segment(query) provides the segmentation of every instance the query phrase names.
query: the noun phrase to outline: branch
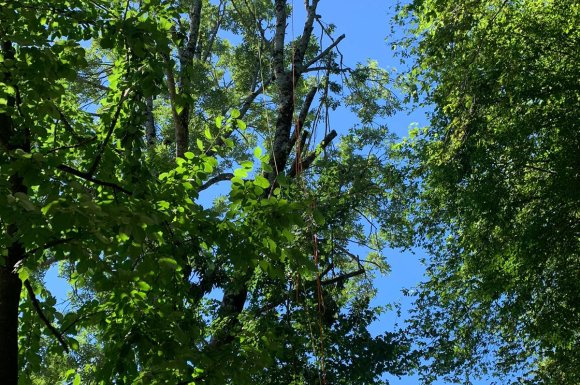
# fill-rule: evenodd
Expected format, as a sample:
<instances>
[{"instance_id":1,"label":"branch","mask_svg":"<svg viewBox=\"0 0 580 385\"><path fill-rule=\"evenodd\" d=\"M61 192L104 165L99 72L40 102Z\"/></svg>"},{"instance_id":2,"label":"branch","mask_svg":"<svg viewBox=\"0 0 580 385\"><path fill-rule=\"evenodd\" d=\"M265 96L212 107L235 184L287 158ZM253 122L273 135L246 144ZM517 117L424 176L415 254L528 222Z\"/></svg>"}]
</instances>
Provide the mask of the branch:
<instances>
[{"instance_id":1,"label":"branch","mask_svg":"<svg viewBox=\"0 0 580 385\"><path fill-rule=\"evenodd\" d=\"M247 95L242 104L241 108L239 109L240 115L237 119L243 119L243 118L251 106L256 97L260 95L272 82L274 78L266 79L263 84L252 92L251 94ZM224 140L230 137L234 130L227 131L221 136L216 139L214 144L210 148L205 151L205 155L211 156L216 153L215 147L219 147L225 144Z\"/></svg>"},{"instance_id":2,"label":"branch","mask_svg":"<svg viewBox=\"0 0 580 385\"><path fill-rule=\"evenodd\" d=\"M337 135L336 131L332 130L323 140L315 151L312 152L298 164L293 164L293 166L289 172L289 176L293 177L307 169L308 169L321 152L326 148Z\"/></svg>"},{"instance_id":3,"label":"branch","mask_svg":"<svg viewBox=\"0 0 580 385\"><path fill-rule=\"evenodd\" d=\"M243 0L248 10L255 22L260 34L260 36L262 39L262 43L266 43L268 40L266 37L265 33L265 29L261 26L261 21L253 11L250 5L247 0ZM232 5L234 5L235 1L232 1Z\"/></svg>"},{"instance_id":4,"label":"branch","mask_svg":"<svg viewBox=\"0 0 580 385\"><path fill-rule=\"evenodd\" d=\"M123 103L127 94L129 90L127 88L121 95L121 96L106 136L101 145L93 163L87 174L89 178L92 178L99 164L106 147L112 135L114 129L119 118Z\"/></svg>"},{"instance_id":5,"label":"branch","mask_svg":"<svg viewBox=\"0 0 580 385\"><path fill-rule=\"evenodd\" d=\"M298 128L302 129L303 126L312 103L315 96L318 90L318 87L313 87L306 96L305 99L302 109L299 115L297 124Z\"/></svg>"},{"instance_id":6,"label":"branch","mask_svg":"<svg viewBox=\"0 0 580 385\"><path fill-rule=\"evenodd\" d=\"M232 179L235 175L231 173L223 173L218 175L211 178L203 184L202 184L198 190L198 192L202 191L206 189L219 182Z\"/></svg>"},{"instance_id":7,"label":"branch","mask_svg":"<svg viewBox=\"0 0 580 385\"><path fill-rule=\"evenodd\" d=\"M217 19L214 28L210 34L209 42L207 43L207 47L204 54L199 48L197 52L200 52L200 57L197 58L203 62L207 62L211 56L211 52L222 22L225 15L227 2L222 0L218 6Z\"/></svg>"},{"instance_id":8,"label":"branch","mask_svg":"<svg viewBox=\"0 0 580 385\"><path fill-rule=\"evenodd\" d=\"M180 62L180 84L181 92L185 91L190 92L185 85L189 85L189 80L186 69L190 66L197 47L201 22L202 0L194 0L191 4L189 11L189 16L190 20L189 29L186 46L179 50Z\"/></svg>"},{"instance_id":9,"label":"branch","mask_svg":"<svg viewBox=\"0 0 580 385\"><path fill-rule=\"evenodd\" d=\"M303 130L302 133L300 141L297 147L296 148L296 157L293 162L291 166L291 169L295 169L298 161L302 159L302 153L303 153L306 146L306 142L310 134L311 133L307 130ZM294 147L295 144L297 139L296 136L298 134L294 134L292 138L291 139L290 148Z\"/></svg>"},{"instance_id":10,"label":"branch","mask_svg":"<svg viewBox=\"0 0 580 385\"><path fill-rule=\"evenodd\" d=\"M276 0L275 3L276 25L275 30L272 63L276 77L279 78L285 73L284 62L284 41L286 30L287 15L286 10L286 0Z\"/></svg>"},{"instance_id":11,"label":"branch","mask_svg":"<svg viewBox=\"0 0 580 385\"><path fill-rule=\"evenodd\" d=\"M531 169L537 171L547 173L553 175L557 175L558 173L552 170L542 168L529 164L525 164L524 167L525 168Z\"/></svg>"},{"instance_id":12,"label":"branch","mask_svg":"<svg viewBox=\"0 0 580 385\"><path fill-rule=\"evenodd\" d=\"M305 3L307 10L307 18L304 24L303 31L300 41L295 50L293 54L294 55L292 64L294 69L305 68L302 64L304 60L305 55L308 48L313 29L313 24L316 17L316 10L319 0L313 0L311 5L308 5L308 2ZM301 72L299 71L295 76L300 76Z\"/></svg>"},{"instance_id":13,"label":"branch","mask_svg":"<svg viewBox=\"0 0 580 385\"><path fill-rule=\"evenodd\" d=\"M297 153L301 153L305 142L305 137L303 129L304 123L312 103L317 91L318 91L318 87L312 87L308 94L306 96L301 110L295 125L295 129L294 133L290 136L290 142L288 146L288 155L294 146L296 142L300 132L302 132L302 140L298 149L297 147Z\"/></svg>"},{"instance_id":14,"label":"branch","mask_svg":"<svg viewBox=\"0 0 580 385\"><path fill-rule=\"evenodd\" d=\"M116 191L120 191L128 195L132 195L132 192L114 183L110 182L103 181L96 179L87 173L82 172L66 165L61 164L57 166L58 169L88 181L92 183L106 187L110 187Z\"/></svg>"},{"instance_id":15,"label":"branch","mask_svg":"<svg viewBox=\"0 0 580 385\"><path fill-rule=\"evenodd\" d=\"M153 146L156 142L156 134L155 121L153 111L154 107L153 106L153 96L148 96L145 101L146 105L146 117L145 122L146 132L145 134L146 138L146 142L149 147Z\"/></svg>"},{"instance_id":16,"label":"branch","mask_svg":"<svg viewBox=\"0 0 580 385\"><path fill-rule=\"evenodd\" d=\"M168 89L169 93L169 98L173 121L176 141L180 140L181 133L185 131L181 125L181 120L179 115L177 112L177 92L174 73L173 70L173 65L168 55L164 54L163 56L166 72ZM182 151L180 143L176 143L176 157L182 157L185 151Z\"/></svg>"},{"instance_id":17,"label":"branch","mask_svg":"<svg viewBox=\"0 0 580 385\"><path fill-rule=\"evenodd\" d=\"M358 270L338 276L334 278L322 281L321 282L321 286L325 286L337 283L341 283L344 281L356 276L361 275L365 273L365 269L363 268L359 268Z\"/></svg>"},{"instance_id":18,"label":"branch","mask_svg":"<svg viewBox=\"0 0 580 385\"><path fill-rule=\"evenodd\" d=\"M324 57L334 48L346 37L345 34L342 34L330 45L318 55L312 59L307 63L299 68L298 73L302 73L305 71L312 65Z\"/></svg>"},{"instance_id":19,"label":"branch","mask_svg":"<svg viewBox=\"0 0 580 385\"><path fill-rule=\"evenodd\" d=\"M80 135L77 134L72 126L62 111L53 102L53 105L57 110L59 112L59 116L62 121L64 125L66 130L76 139L78 140L83 139Z\"/></svg>"},{"instance_id":20,"label":"branch","mask_svg":"<svg viewBox=\"0 0 580 385\"><path fill-rule=\"evenodd\" d=\"M69 353L69 348L66 342L63 337L60 333L50 322L42 311L40 304L38 300L35 295L34 291L29 280L28 279L23 282L26 288L30 298L33 306L38 315L52 334L56 337L60 344L62 346L66 353Z\"/></svg>"},{"instance_id":21,"label":"branch","mask_svg":"<svg viewBox=\"0 0 580 385\"><path fill-rule=\"evenodd\" d=\"M45 244L42 246L40 246L31 250L27 252L25 257L28 256L32 255L38 251L43 251L55 246L59 245L64 244L77 239L78 238L59 238L61 239L57 239L49 241Z\"/></svg>"},{"instance_id":22,"label":"branch","mask_svg":"<svg viewBox=\"0 0 580 385\"><path fill-rule=\"evenodd\" d=\"M239 111L240 111L240 115L237 119L242 119L249 109L251 105L256 98L258 96L271 84L274 79L273 77L264 81L262 85L256 89L244 99L244 101Z\"/></svg>"},{"instance_id":23,"label":"branch","mask_svg":"<svg viewBox=\"0 0 580 385\"><path fill-rule=\"evenodd\" d=\"M73 145L63 146L57 147L47 151L46 154L48 154L59 151L71 149L78 148L90 143L94 142L97 138L96 136L88 138L78 143Z\"/></svg>"},{"instance_id":24,"label":"branch","mask_svg":"<svg viewBox=\"0 0 580 385\"><path fill-rule=\"evenodd\" d=\"M94 82L89 79L86 78L79 75L76 80L81 83L83 83L93 87L99 90L108 92L112 90L111 89L103 84Z\"/></svg>"},{"instance_id":25,"label":"branch","mask_svg":"<svg viewBox=\"0 0 580 385\"><path fill-rule=\"evenodd\" d=\"M362 267L358 270L338 276L334 278L322 281L319 283L323 286L329 285L342 282L356 276L364 274L365 270ZM289 292L284 296L278 299L277 301L268 303L260 307L257 311L260 315L274 309L280 305L286 300L286 296L290 295L294 292ZM318 281L318 277L317 279L312 280L305 283L309 287L315 287ZM318 276L323 276L331 270L335 265L331 264Z\"/></svg>"}]
</instances>

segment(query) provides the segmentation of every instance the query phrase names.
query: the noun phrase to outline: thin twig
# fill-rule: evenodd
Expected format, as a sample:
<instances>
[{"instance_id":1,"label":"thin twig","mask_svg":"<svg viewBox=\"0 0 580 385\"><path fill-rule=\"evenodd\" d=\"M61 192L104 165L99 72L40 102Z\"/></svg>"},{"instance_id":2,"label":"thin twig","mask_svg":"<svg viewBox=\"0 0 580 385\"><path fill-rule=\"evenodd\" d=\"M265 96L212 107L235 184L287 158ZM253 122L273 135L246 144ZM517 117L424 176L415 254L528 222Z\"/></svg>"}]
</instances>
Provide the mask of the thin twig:
<instances>
[{"instance_id":1,"label":"thin twig","mask_svg":"<svg viewBox=\"0 0 580 385\"><path fill-rule=\"evenodd\" d=\"M87 174L91 179L94 174L99 164L106 147L112 135L114 129L119 118L123 103L127 94L129 90L127 89L122 93L118 104L109 128L105 138L101 144L101 145L93 163Z\"/></svg>"}]
</instances>

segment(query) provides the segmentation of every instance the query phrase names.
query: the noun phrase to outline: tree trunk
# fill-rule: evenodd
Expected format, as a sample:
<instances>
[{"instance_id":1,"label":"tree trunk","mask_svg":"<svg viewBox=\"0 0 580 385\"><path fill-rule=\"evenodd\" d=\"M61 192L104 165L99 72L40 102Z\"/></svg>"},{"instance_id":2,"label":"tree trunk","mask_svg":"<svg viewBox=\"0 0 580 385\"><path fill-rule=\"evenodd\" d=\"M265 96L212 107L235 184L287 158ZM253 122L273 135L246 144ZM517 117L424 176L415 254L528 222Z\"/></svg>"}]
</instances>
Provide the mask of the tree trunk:
<instances>
[{"instance_id":1,"label":"tree trunk","mask_svg":"<svg viewBox=\"0 0 580 385\"><path fill-rule=\"evenodd\" d=\"M24 245L17 239L19 230L16 224L10 223L0 229L8 239L12 241L7 248L7 253L0 253L5 256L0 258L0 384L5 385L18 385L19 368L18 363L18 337L19 305L22 283L14 267L24 259L25 253ZM0 116L0 150L8 152L19 149L29 153L31 149L30 138L30 130L25 127L20 129L14 125L13 119L9 112L2 112ZM11 194L22 193L27 194L28 190L24 184L22 177L15 173L9 177ZM1 42L1 51L5 58L14 60L14 50L10 41ZM3 82L9 85L12 81L11 72L2 72L0 78ZM15 97L8 96L8 111L13 111L17 104ZM18 91L16 83L14 88Z\"/></svg>"},{"instance_id":2,"label":"tree trunk","mask_svg":"<svg viewBox=\"0 0 580 385\"><path fill-rule=\"evenodd\" d=\"M19 302L22 284L17 274L13 272L13 266L7 264L0 267L0 377L2 385L18 385L18 320Z\"/></svg>"}]
</instances>

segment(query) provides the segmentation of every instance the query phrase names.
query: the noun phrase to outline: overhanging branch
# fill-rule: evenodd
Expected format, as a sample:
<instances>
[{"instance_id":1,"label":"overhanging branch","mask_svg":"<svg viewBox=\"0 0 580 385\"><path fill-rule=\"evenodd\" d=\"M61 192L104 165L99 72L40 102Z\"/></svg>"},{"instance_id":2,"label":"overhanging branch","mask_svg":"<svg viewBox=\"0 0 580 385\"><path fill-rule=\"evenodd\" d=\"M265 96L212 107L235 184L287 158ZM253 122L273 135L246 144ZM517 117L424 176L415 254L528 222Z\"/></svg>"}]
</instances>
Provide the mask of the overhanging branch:
<instances>
[{"instance_id":1,"label":"overhanging branch","mask_svg":"<svg viewBox=\"0 0 580 385\"><path fill-rule=\"evenodd\" d=\"M69 353L69 349L68 345L61 334L51 323L43 312L29 280L25 280L23 283L26 288L35 310L38 315L50 332L58 341L65 351L67 353Z\"/></svg>"},{"instance_id":2,"label":"overhanging branch","mask_svg":"<svg viewBox=\"0 0 580 385\"><path fill-rule=\"evenodd\" d=\"M132 195L132 192L122 187L117 184L110 182L103 181L96 179L87 173L82 172L71 167L63 164L57 166L58 169L88 181L94 184L102 186L111 188L116 191L120 191L128 195Z\"/></svg>"},{"instance_id":3,"label":"overhanging branch","mask_svg":"<svg viewBox=\"0 0 580 385\"><path fill-rule=\"evenodd\" d=\"M234 177L234 173L222 173L211 178L203 184L202 184L198 190L198 191L202 191L206 189L219 182L232 179Z\"/></svg>"}]
</instances>

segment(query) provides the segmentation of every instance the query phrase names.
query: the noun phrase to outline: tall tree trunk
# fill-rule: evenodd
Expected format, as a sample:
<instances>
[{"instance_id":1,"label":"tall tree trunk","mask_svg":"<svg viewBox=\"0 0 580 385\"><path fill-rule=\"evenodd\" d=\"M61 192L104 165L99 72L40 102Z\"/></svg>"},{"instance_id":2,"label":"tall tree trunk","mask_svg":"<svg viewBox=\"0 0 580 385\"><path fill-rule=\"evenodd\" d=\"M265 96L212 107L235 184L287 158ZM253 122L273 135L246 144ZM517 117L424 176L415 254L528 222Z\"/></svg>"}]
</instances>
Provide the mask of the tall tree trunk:
<instances>
[{"instance_id":1,"label":"tall tree trunk","mask_svg":"<svg viewBox=\"0 0 580 385\"><path fill-rule=\"evenodd\" d=\"M0 382L4 385L18 385L18 338L19 304L22 283L14 267L24 259L25 253L24 247L18 239L19 230L16 224L10 223L1 229L4 236L11 240L6 253L1 253L6 256L0 259ZM9 153L14 150L19 149L30 153L30 130L23 128L15 127L11 114L19 102L15 97L8 97L7 111L0 114L0 149ZM9 177L10 193L28 193L27 188L24 184L21 176L16 173ZM14 50L10 41L2 42L1 50L4 57L14 60ZM17 99L19 94L17 84L11 84L13 79L10 72L2 72L0 80L15 87Z\"/></svg>"},{"instance_id":2,"label":"tall tree trunk","mask_svg":"<svg viewBox=\"0 0 580 385\"><path fill-rule=\"evenodd\" d=\"M188 35L186 44L179 51L180 68L179 69L179 93L188 95L191 95L191 78L192 76L191 69L198 43L199 36L199 32L201 24L202 0L194 0L191 5L189 12L190 21ZM183 157L189 146L189 124L191 108L191 102L187 102L182 106L182 110L178 114L175 124L176 154L177 157Z\"/></svg>"},{"instance_id":3,"label":"tall tree trunk","mask_svg":"<svg viewBox=\"0 0 580 385\"><path fill-rule=\"evenodd\" d=\"M18 322L19 302L22 284L17 274L13 271L14 267L9 263L5 263L0 269L0 377L2 385L18 385Z\"/></svg>"}]
</instances>

